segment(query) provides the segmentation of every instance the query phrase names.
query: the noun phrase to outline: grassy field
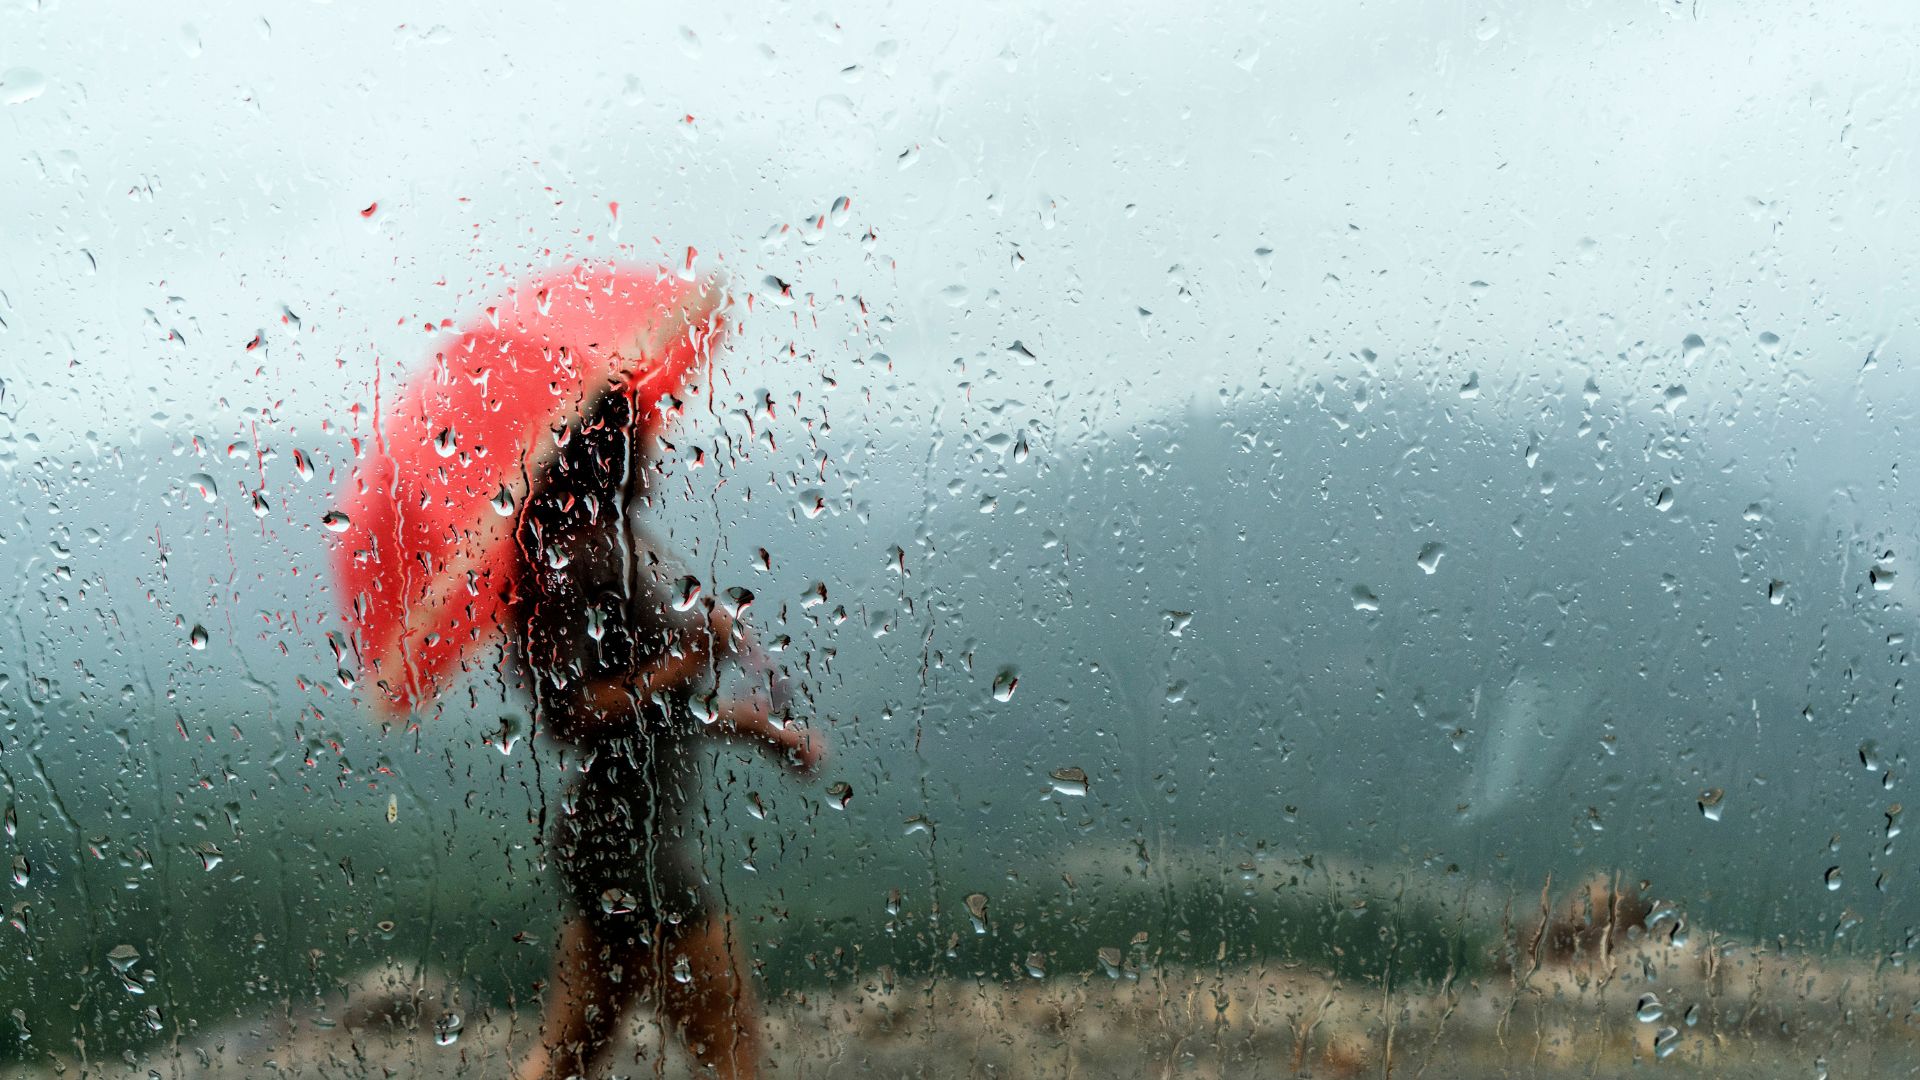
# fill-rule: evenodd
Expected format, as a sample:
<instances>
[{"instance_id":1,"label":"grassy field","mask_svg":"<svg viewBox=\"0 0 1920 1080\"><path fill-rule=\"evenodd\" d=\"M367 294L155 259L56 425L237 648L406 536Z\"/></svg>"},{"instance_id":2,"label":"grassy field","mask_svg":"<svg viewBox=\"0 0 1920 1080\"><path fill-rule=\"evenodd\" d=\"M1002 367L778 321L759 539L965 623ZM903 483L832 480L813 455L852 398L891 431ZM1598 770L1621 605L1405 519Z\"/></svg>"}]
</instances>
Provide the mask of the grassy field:
<instances>
[{"instance_id":1,"label":"grassy field","mask_svg":"<svg viewBox=\"0 0 1920 1080\"><path fill-rule=\"evenodd\" d=\"M862 863L859 874L820 873L808 881L733 885L732 898L759 974L772 1056L786 1076L1610 1076L1656 1064L1683 1075L1817 1076L1816 1062L1896 1076L1915 1063L1909 1012L1920 999L1920 980L1883 961L1719 937L1643 904L1610 923L1609 904L1635 898L1596 878L1513 899L1439 876L1289 857L1219 866L1216 852L1197 851L1106 872L1120 853L1089 847L1056 860L1054 879L1008 880L979 908L956 890L904 889L895 911L859 883L929 870ZM500 1075L531 1039L557 906L533 855L512 875L426 831L390 830L388 843L331 858L345 830L336 823L281 847L173 870L172 894L142 887L102 903L108 859L43 890L26 934L33 950L4 960L13 1067L25 1075L122 1075L130 1063L164 1076ZM621 1067L637 1075L681 1054L644 1015L635 1017ZM458 1040L444 1039L448 1013L462 1017Z\"/></svg>"},{"instance_id":2,"label":"grassy field","mask_svg":"<svg viewBox=\"0 0 1920 1080\"><path fill-rule=\"evenodd\" d=\"M436 972L446 992L473 1007L512 1011L543 975L560 908L552 888L536 871L505 875L474 853L434 848L418 834L397 833L390 844L336 858L321 838L283 837L277 849L227 853L212 870L177 865L150 886L112 891L124 872L110 860L95 860L41 888L22 909L27 947L0 962L0 1015L9 1016L15 1038L0 1045L15 1061L136 1056L217 1030L292 1017L321 1017L341 1006L367 971ZM1242 971L1278 962L1381 988L1431 984L1484 971L1495 954L1490 929L1433 899L1366 900L1356 876L1344 883L1297 865L1163 880L1154 875L1073 888L1058 880L1034 887L1005 881L975 919L962 889L905 888L895 911L861 880L902 880L912 867L799 883L788 873L785 889L735 886L731 897L767 994L774 999L858 986L886 971L888 978L982 983L1116 975L1130 979L1171 965Z\"/></svg>"},{"instance_id":3,"label":"grassy field","mask_svg":"<svg viewBox=\"0 0 1920 1080\"><path fill-rule=\"evenodd\" d=\"M1720 942L1686 948L1633 946L1566 965L1387 988L1375 980L1347 980L1302 965L1128 964L1117 972L998 979L904 975L884 965L865 976L768 993L763 1005L767 1060L777 1075L799 1077L1361 1077L1604 1077L1642 1075L1651 1067L1679 1076L1911 1075L1920 1064L1909 1016L1887 1004L1920 988L1912 978L1834 969L1817 961ZM536 1010L471 1001L457 980L439 971L383 966L350 979L325 1009L294 1009L152 1046L126 1061L96 1059L81 1075L121 1075L130 1062L159 1077L502 1076L524 1055L538 1023ZM641 1009L613 1056L613 1076L677 1074L691 1067L686 1055ZM27 1076L75 1075L71 1059L26 1070ZM449 1014L460 1015L458 1038L449 1039Z\"/></svg>"},{"instance_id":4,"label":"grassy field","mask_svg":"<svg viewBox=\"0 0 1920 1080\"><path fill-rule=\"evenodd\" d=\"M1652 1061L1681 1072L1812 1076L1816 1060L1863 1062L1890 1076L1910 1058L1908 1013L1920 996L1898 953L1873 952L1847 922L1825 934L1760 938L1687 926L1685 905L1642 902L1627 875L1502 887L1432 860L1294 851L1236 836L1201 842L1084 829L1044 808L1043 828L935 834L886 811L841 811L751 765L716 787L699 856L741 929L785 1074L806 1075L1606 1075ZM305 1075L495 1075L530 1035L560 911L539 820L558 811L559 784L523 751L504 756L483 740L400 754L368 739L339 751L313 738L301 756L231 764L190 743L191 760L171 761L136 744L69 770L68 798L17 798L15 838L27 879L12 886L0 990L0 1057L19 1075L123 1074L130 1064L171 1075ZM668 1048L639 1018L630 1051L636 1073ZM436 1045L434 1025L451 1012L465 1021L457 1043ZM766 814L744 812L752 790L766 792ZM1609 920L1610 895L1641 905Z\"/></svg>"}]
</instances>

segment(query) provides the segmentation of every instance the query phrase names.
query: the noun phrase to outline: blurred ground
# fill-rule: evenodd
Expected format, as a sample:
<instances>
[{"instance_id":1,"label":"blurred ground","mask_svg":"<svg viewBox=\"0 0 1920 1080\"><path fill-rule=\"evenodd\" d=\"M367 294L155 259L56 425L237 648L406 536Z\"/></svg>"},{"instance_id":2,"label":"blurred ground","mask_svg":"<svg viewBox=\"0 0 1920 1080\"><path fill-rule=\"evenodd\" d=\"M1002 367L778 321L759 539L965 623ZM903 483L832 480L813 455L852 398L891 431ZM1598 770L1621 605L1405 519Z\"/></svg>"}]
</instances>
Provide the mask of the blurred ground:
<instances>
[{"instance_id":1,"label":"blurred ground","mask_svg":"<svg viewBox=\"0 0 1920 1080\"><path fill-rule=\"evenodd\" d=\"M1704 940L1619 946L1603 940L1586 955L1556 956L1551 931L1521 942L1514 969L1490 978L1394 991L1285 968L1219 971L1142 967L1109 952L1094 972L997 982L894 982L883 969L866 982L781 997L766 1006L771 1075L802 1077L1431 1077L1605 1077L1658 1069L1670 1075L1788 1077L1920 1075L1915 1030L1920 981L1895 963L1822 960L1777 949ZM533 1034L535 1009L464 1015L457 1039L444 1045L447 983L427 973L388 968L367 972L331 1009L296 1009L263 1025L217 1032L131 1060L59 1063L28 1076L289 1077L504 1077ZM665 1054L667 1075L687 1075L688 1060L641 1017L618 1055L613 1075L651 1076Z\"/></svg>"}]
</instances>

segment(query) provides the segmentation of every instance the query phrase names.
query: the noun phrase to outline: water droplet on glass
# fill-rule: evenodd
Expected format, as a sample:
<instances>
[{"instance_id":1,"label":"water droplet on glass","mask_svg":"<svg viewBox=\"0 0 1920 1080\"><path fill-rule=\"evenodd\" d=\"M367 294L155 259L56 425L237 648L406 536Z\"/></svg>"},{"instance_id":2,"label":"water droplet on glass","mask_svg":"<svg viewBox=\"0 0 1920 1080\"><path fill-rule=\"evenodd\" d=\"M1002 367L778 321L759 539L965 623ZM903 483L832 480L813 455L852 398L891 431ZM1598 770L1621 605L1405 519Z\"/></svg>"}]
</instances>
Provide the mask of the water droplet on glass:
<instances>
[{"instance_id":1,"label":"water droplet on glass","mask_svg":"<svg viewBox=\"0 0 1920 1080\"><path fill-rule=\"evenodd\" d=\"M1843 877L1841 867L1832 865L1825 873L1824 878L1826 889L1831 892L1840 890L1843 885Z\"/></svg>"},{"instance_id":2,"label":"water droplet on glass","mask_svg":"<svg viewBox=\"0 0 1920 1080\"><path fill-rule=\"evenodd\" d=\"M450 1011L442 1014L434 1024L434 1040L436 1045L444 1047L454 1045L459 1039L463 1026L463 1019L460 1014Z\"/></svg>"},{"instance_id":3,"label":"water droplet on glass","mask_svg":"<svg viewBox=\"0 0 1920 1080\"><path fill-rule=\"evenodd\" d=\"M1657 1059L1665 1059L1674 1053L1678 1047L1681 1033L1676 1028L1669 1026L1660 1029L1655 1035L1654 1044L1655 1055Z\"/></svg>"},{"instance_id":4,"label":"water droplet on glass","mask_svg":"<svg viewBox=\"0 0 1920 1080\"><path fill-rule=\"evenodd\" d=\"M1053 792L1060 795L1074 797L1084 797L1088 794L1089 780L1088 774L1082 768L1069 766L1053 770L1050 774L1051 787Z\"/></svg>"},{"instance_id":5,"label":"water droplet on glass","mask_svg":"<svg viewBox=\"0 0 1920 1080\"><path fill-rule=\"evenodd\" d=\"M690 962L687 957L683 956L676 959L672 971L673 978L679 983L688 984L692 981Z\"/></svg>"},{"instance_id":6,"label":"water droplet on glass","mask_svg":"<svg viewBox=\"0 0 1920 1080\"><path fill-rule=\"evenodd\" d=\"M1044 953L1035 951L1028 954L1024 963L1026 973L1033 978L1044 978L1046 973L1046 958Z\"/></svg>"},{"instance_id":7,"label":"water droplet on glass","mask_svg":"<svg viewBox=\"0 0 1920 1080\"><path fill-rule=\"evenodd\" d=\"M1380 600L1369 588L1363 585L1358 585L1353 588L1351 595L1353 609L1362 612L1371 613L1380 611Z\"/></svg>"},{"instance_id":8,"label":"water droplet on glass","mask_svg":"<svg viewBox=\"0 0 1920 1080\"><path fill-rule=\"evenodd\" d=\"M107 952L106 957L112 970L123 975L129 973L140 958L140 953L135 947L129 944L122 944L114 947Z\"/></svg>"},{"instance_id":9,"label":"water droplet on glass","mask_svg":"<svg viewBox=\"0 0 1920 1080\"><path fill-rule=\"evenodd\" d=\"M1008 702L1014 694L1019 682L1017 674L1010 670L1000 672L995 678L991 690L991 697L998 702Z\"/></svg>"},{"instance_id":10,"label":"water droplet on glass","mask_svg":"<svg viewBox=\"0 0 1920 1080\"><path fill-rule=\"evenodd\" d=\"M1870 739L1863 742L1858 749L1858 758L1863 768L1870 772L1880 772L1886 767L1884 759L1876 741Z\"/></svg>"},{"instance_id":11,"label":"water droplet on glass","mask_svg":"<svg viewBox=\"0 0 1920 1080\"><path fill-rule=\"evenodd\" d=\"M37 98L46 90L46 78L33 68L15 67L0 73L0 101L7 105L20 105Z\"/></svg>"},{"instance_id":12,"label":"water droplet on glass","mask_svg":"<svg viewBox=\"0 0 1920 1080\"><path fill-rule=\"evenodd\" d=\"M610 888L602 892L600 899L600 909L605 914L629 914L635 910L636 900L632 893L620 888Z\"/></svg>"},{"instance_id":13,"label":"water droplet on glass","mask_svg":"<svg viewBox=\"0 0 1920 1080\"><path fill-rule=\"evenodd\" d=\"M314 470L311 460L303 450L295 449L292 453L292 461L296 474L302 482L311 480Z\"/></svg>"},{"instance_id":14,"label":"water droplet on glass","mask_svg":"<svg viewBox=\"0 0 1920 1080\"><path fill-rule=\"evenodd\" d=\"M844 781L835 781L826 789L830 804L839 809L844 809L849 805L854 794L853 789L850 784Z\"/></svg>"},{"instance_id":15,"label":"water droplet on glass","mask_svg":"<svg viewBox=\"0 0 1920 1080\"><path fill-rule=\"evenodd\" d=\"M1664 1017L1664 1008L1655 995L1648 993L1640 996L1636 1005L1635 1017L1640 1023L1652 1023Z\"/></svg>"},{"instance_id":16,"label":"water droplet on glass","mask_svg":"<svg viewBox=\"0 0 1920 1080\"><path fill-rule=\"evenodd\" d=\"M693 607L701 595L702 587L698 578L689 575L681 578L676 586L673 606L676 611L684 612Z\"/></svg>"},{"instance_id":17,"label":"water droplet on glass","mask_svg":"<svg viewBox=\"0 0 1920 1080\"><path fill-rule=\"evenodd\" d=\"M351 527L351 519L346 513L336 510L331 510L322 515L321 523L328 530L336 533L343 532Z\"/></svg>"},{"instance_id":18,"label":"water droplet on glass","mask_svg":"<svg viewBox=\"0 0 1920 1080\"><path fill-rule=\"evenodd\" d=\"M987 933L987 925L986 920L989 900L987 894L976 892L967 895L964 902L969 915L974 931L978 935L983 935Z\"/></svg>"},{"instance_id":19,"label":"water droplet on glass","mask_svg":"<svg viewBox=\"0 0 1920 1080\"><path fill-rule=\"evenodd\" d=\"M790 306L794 301L791 284L770 273L763 278L760 295L775 306L780 307Z\"/></svg>"},{"instance_id":20,"label":"water droplet on glass","mask_svg":"<svg viewBox=\"0 0 1920 1080\"><path fill-rule=\"evenodd\" d=\"M503 484L494 497L489 501L494 512L500 517L511 517L515 511L516 503L513 495Z\"/></svg>"},{"instance_id":21,"label":"water droplet on glass","mask_svg":"<svg viewBox=\"0 0 1920 1080\"><path fill-rule=\"evenodd\" d=\"M251 499L251 507L255 516L264 518L270 511L270 503L264 491L256 490Z\"/></svg>"},{"instance_id":22,"label":"water droplet on glass","mask_svg":"<svg viewBox=\"0 0 1920 1080\"><path fill-rule=\"evenodd\" d=\"M1435 573L1441 560L1445 554L1445 548L1443 544L1436 542L1423 545L1417 556L1416 563L1423 572L1430 575Z\"/></svg>"},{"instance_id":23,"label":"water droplet on glass","mask_svg":"<svg viewBox=\"0 0 1920 1080\"><path fill-rule=\"evenodd\" d=\"M434 447L437 455L443 458L450 457L458 450L458 438L457 433L451 426L440 430L434 437Z\"/></svg>"},{"instance_id":24,"label":"water droplet on glass","mask_svg":"<svg viewBox=\"0 0 1920 1080\"><path fill-rule=\"evenodd\" d=\"M212 503L218 498L217 484L211 476L205 473L196 473L188 478L187 483L190 489L195 491L205 503Z\"/></svg>"},{"instance_id":25,"label":"water droplet on glass","mask_svg":"<svg viewBox=\"0 0 1920 1080\"><path fill-rule=\"evenodd\" d=\"M1778 579L1774 579L1769 583L1767 591L1767 599L1771 605L1778 606L1783 604L1786 596L1786 583Z\"/></svg>"},{"instance_id":26,"label":"water droplet on glass","mask_svg":"<svg viewBox=\"0 0 1920 1080\"><path fill-rule=\"evenodd\" d=\"M195 651L204 650L207 646L209 639L209 633L203 625L195 624L192 628L189 635L189 644Z\"/></svg>"},{"instance_id":27,"label":"water droplet on glass","mask_svg":"<svg viewBox=\"0 0 1920 1080\"><path fill-rule=\"evenodd\" d=\"M834 200L829 213L831 223L836 227L846 225L850 215L850 198L843 195Z\"/></svg>"},{"instance_id":28,"label":"water droplet on glass","mask_svg":"<svg viewBox=\"0 0 1920 1080\"><path fill-rule=\"evenodd\" d=\"M1700 796L1698 802L1701 813L1706 820L1716 822L1722 820L1724 791L1719 788L1712 788L1703 792Z\"/></svg>"},{"instance_id":29,"label":"water droplet on glass","mask_svg":"<svg viewBox=\"0 0 1920 1080\"><path fill-rule=\"evenodd\" d=\"M1670 511L1675 502L1675 495L1672 487L1662 487L1653 499L1653 505L1656 510L1664 513Z\"/></svg>"},{"instance_id":30,"label":"water droplet on glass","mask_svg":"<svg viewBox=\"0 0 1920 1080\"><path fill-rule=\"evenodd\" d=\"M31 866L25 855L15 854L11 861L11 879L16 886L24 886L28 884L31 876Z\"/></svg>"}]
</instances>

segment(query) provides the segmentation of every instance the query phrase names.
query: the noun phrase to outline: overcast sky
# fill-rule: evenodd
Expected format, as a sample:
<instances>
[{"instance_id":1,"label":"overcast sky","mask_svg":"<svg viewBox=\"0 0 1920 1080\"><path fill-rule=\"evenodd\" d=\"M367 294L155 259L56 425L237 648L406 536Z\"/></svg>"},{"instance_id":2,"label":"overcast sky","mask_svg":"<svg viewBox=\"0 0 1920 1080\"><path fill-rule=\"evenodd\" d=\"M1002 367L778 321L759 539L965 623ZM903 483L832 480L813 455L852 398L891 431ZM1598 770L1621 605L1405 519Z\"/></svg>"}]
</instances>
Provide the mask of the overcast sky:
<instances>
[{"instance_id":1,"label":"overcast sky","mask_svg":"<svg viewBox=\"0 0 1920 1080\"><path fill-rule=\"evenodd\" d=\"M790 341L847 380L898 395L951 393L958 359L976 391L1031 397L1046 379L1117 416L1242 384L1309 382L1371 348L1393 377L1486 382L1545 372L1653 404L1678 380L1702 409L1782 394L1849 399L1869 353L1895 358L1912 337L1920 212L1913 8L1903 4L1534 4L1124 5L587 5L506 14L473 4L90 5L9 1L0 22L0 360L14 432L65 445L90 430L111 444L144 430L230 435L260 409L294 432L372 398L376 356L396 375L429 351L423 322L462 316L512 272L565 254L664 254L730 269L743 292L774 272L822 309L857 292L892 323L837 316L809 326L785 311L751 322L739 367L770 387L789 377L765 358ZM767 243L767 232L824 214L824 240ZM884 378L849 362L878 350L896 363Z\"/></svg>"}]
</instances>

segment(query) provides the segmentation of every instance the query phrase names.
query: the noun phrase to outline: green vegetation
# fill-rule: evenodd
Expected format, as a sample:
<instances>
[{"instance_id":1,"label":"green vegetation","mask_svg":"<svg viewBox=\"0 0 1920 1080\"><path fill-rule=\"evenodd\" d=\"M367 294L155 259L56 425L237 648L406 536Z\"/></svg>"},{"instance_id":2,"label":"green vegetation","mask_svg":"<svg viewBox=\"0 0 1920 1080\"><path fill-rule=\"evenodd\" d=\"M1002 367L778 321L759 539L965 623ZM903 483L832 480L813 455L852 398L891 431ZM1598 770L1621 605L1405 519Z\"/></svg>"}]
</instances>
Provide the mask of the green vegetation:
<instances>
[{"instance_id":1,"label":"green vegetation","mask_svg":"<svg viewBox=\"0 0 1920 1080\"><path fill-rule=\"evenodd\" d=\"M21 838L36 855L29 883L15 889L13 944L0 958L0 1052L9 1059L101 1058L224 1029L249 1030L283 1018L310 1023L338 1015L354 975L391 962L450 978L464 1007L525 1007L544 974L560 908L536 839L539 802L495 788L417 798L377 785L324 791L286 784L243 800L252 809L235 835L212 841L215 820L189 813L168 817L165 837L151 823L70 853L53 842L64 831L49 818L24 814ZM730 871L722 884L770 993L876 976L1010 979L1137 975L1158 965L1307 966L1353 980L1401 984L1481 970L1492 940L1466 909L1402 887L1373 890L1363 874L1331 875L1304 859L1223 867L1206 852L1165 860L1184 868L1044 877L1042 867L1071 851L1031 857L1032 878L967 868L968 852L948 853L948 881L1000 881L976 925L965 888L933 884L926 863L843 860L825 849L765 876ZM907 882L895 912L888 912L888 882ZM841 834L841 847L872 839Z\"/></svg>"}]
</instances>

